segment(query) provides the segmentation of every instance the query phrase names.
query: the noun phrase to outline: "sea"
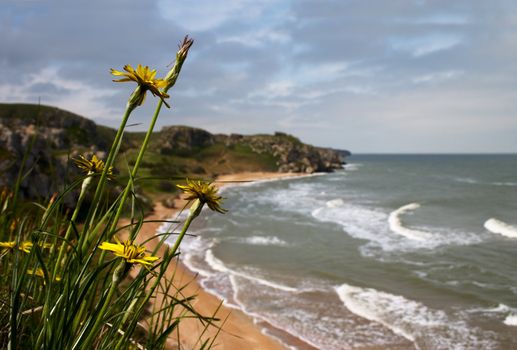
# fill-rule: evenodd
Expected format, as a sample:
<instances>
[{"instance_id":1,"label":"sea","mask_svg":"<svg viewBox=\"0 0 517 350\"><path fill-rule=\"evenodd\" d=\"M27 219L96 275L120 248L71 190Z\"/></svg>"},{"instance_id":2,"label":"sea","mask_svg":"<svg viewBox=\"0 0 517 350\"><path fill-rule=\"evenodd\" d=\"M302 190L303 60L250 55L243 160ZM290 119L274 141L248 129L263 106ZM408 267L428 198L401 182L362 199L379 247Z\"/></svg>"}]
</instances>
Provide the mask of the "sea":
<instances>
[{"instance_id":1,"label":"sea","mask_svg":"<svg viewBox=\"0 0 517 350\"><path fill-rule=\"evenodd\" d=\"M223 299L227 306L239 309L254 318L264 333L276 338L290 349L300 349L300 343L319 349L517 349L517 155L356 155L348 158L344 169L331 173L269 181L230 184L223 189L224 205L229 211L226 215L204 211L181 246L181 258L188 268L199 274L199 281L204 288Z\"/></svg>"}]
</instances>

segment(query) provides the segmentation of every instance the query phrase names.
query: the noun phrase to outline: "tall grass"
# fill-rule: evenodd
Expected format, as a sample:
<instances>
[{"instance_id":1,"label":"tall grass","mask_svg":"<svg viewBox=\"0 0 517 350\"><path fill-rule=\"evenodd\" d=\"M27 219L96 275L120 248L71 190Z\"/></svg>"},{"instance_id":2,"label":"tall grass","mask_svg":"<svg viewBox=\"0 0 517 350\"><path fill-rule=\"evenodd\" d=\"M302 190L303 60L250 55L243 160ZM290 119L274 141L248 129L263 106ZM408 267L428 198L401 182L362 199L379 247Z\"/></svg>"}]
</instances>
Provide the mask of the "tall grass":
<instances>
[{"instance_id":1,"label":"tall grass","mask_svg":"<svg viewBox=\"0 0 517 350\"><path fill-rule=\"evenodd\" d=\"M138 84L129 99L120 126L106 159L80 157L74 161L84 171L84 175L43 203L29 203L18 200L18 193L25 171L22 165L16 184L3 190L0 199L0 348L13 349L160 349L165 347L171 334L176 332L183 318L195 318L206 327L217 321L213 315L207 316L199 315L191 306L192 296L183 296L183 286L176 286L166 272L178 255L178 248L191 223L198 215L205 204L216 211L225 212L219 206L221 199L212 185L203 182L187 181L187 186L180 186L194 202L173 247L164 249L166 240L172 233L156 236L158 241L153 252L146 251L146 242L139 238L139 233L146 221L133 191L138 181L138 171L163 104L167 105L168 91L174 86L193 41L186 36L176 55L175 64L163 79L154 78L157 73L139 65L136 70L128 65L124 67L125 72L111 71L121 82L132 81ZM127 123L132 112L144 102L146 91L160 98L127 183L115 199L107 195L113 184L112 167L117 157ZM73 212L68 214L64 209L64 199L71 193L78 193ZM121 215L129 203L132 209L127 225L121 225ZM200 349L210 348L214 339L206 338L196 343ZM86 212L84 221L78 222L79 212ZM86 207L84 199L87 195L92 199Z\"/></svg>"}]
</instances>

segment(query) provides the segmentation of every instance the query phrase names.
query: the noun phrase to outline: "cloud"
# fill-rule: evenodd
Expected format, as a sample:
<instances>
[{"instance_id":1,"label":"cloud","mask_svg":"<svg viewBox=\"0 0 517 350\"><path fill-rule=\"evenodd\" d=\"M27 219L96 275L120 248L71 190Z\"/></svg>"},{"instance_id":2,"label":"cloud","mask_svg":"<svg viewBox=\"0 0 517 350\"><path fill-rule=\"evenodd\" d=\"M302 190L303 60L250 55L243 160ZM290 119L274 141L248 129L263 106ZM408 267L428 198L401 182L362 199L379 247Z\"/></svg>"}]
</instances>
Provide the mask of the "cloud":
<instances>
[{"instance_id":1,"label":"cloud","mask_svg":"<svg viewBox=\"0 0 517 350\"><path fill-rule=\"evenodd\" d=\"M427 74L417 76L412 79L413 83L417 84L424 83L435 83L452 79L459 77L464 72L457 70L448 70L450 71L435 72Z\"/></svg>"},{"instance_id":2,"label":"cloud","mask_svg":"<svg viewBox=\"0 0 517 350\"><path fill-rule=\"evenodd\" d=\"M397 51L408 52L414 57L420 57L441 51L450 49L462 43L462 38L458 35L447 33L449 34L433 34L417 37L395 37L388 40L390 47Z\"/></svg>"},{"instance_id":3,"label":"cloud","mask_svg":"<svg viewBox=\"0 0 517 350\"><path fill-rule=\"evenodd\" d=\"M4 102L19 102L36 103L40 102L47 105L56 105L82 115L87 115L93 118L109 118L113 113L113 109L111 109L103 103L105 98L116 94L116 89L111 89L97 88L80 81L67 79L62 77L57 68L49 67L30 75L15 85L0 83L0 96L2 96Z\"/></svg>"},{"instance_id":4,"label":"cloud","mask_svg":"<svg viewBox=\"0 0 517 350\"><path fill-rule=\"evenodd\" d=\"M43 103L52 104L115 126L134 85L113 83L108 68L121 69L125 63L149 65L163 75L174 57L178 42L186 34L193 35L195 43L176 86L171 92L172 109L164 111L157 125L187 124L218 132L257 133L284 131L300 136L306 142L367 152L384 151L460 151L479 150L480 138L493 140L486 151L517 150L511 131L517 131L517 107L511 94L517 84L517 49L515 35L517 4L501 0L485 2L435 0L431 2L388 1L282 0L173 1L143 2L139 0L78 0L73 2L55 1L5 1L0 3L0 96L1 102L36 102L40 96ZM132 116L132 122L143 124L135 129L144 129L156 101L149 95L145 105ZM456 128L445 133L448 125Z\"/></svg>"}]
</instances>

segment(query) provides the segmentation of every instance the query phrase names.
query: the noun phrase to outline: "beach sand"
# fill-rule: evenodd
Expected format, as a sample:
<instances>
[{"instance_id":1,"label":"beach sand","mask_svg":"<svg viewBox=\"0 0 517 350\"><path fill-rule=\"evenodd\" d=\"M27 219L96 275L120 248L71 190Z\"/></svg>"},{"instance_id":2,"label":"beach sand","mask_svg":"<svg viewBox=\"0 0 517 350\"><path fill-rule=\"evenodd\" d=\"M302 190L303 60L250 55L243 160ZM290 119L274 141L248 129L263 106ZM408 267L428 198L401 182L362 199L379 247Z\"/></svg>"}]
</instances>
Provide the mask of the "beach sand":
<instances>
[{"instance_id":1,"label":"beach sand","mask_svg":"<svg viewBox=\"0 0 517 350\"><path fill-rule=\"evenodd\" d=\"M203 290L196 279L196 275L186 268L181 262L181 255L179 264L171 263L167 272L167 278L174 278L174 284L176 288L185 286L182 292L182 296L197 296L191 303L195 310L204 316L213 316L217 310L216 317L225 321L214 343L213 349L237 350L250 349L284 350L287 348L274 338L264 335L261 330L266 327L272 334L284 333L263 322L255 324L252 318L239 310L227 307L221 304L221 300L215 296ZM198 341L202 333L202 339L213 338L219 330L215 327L210 327L203 333L205 328L197 319L182 319L179 327L179 331L181 347L185 349L200 348ZM246 181L264 180L300 176L304 174L282 173L262 173L243 173L219 176L216 182L218 186ZM172 219L179 210L185 206L185 201L177 198L174 209L167 208L160 203L155 203L154 212L145 219L147 220L157 220ZM151 239L146 245L147 250L152 251L158 243L160 239L152 239L161 225L159 222L150 222L143 225L136 242L141 242ZM293 337L295 339L289 339L290 343L295 342L297 347L301 350L315 349ZM176 349L177 339L176 332L168 342L168 349ZM162 247L157 255L162 255L167 247ZM158 295L154 302L159 304L161 299ZM139 272L134 269L133 274Z\"/></svg>"}]
</instances>

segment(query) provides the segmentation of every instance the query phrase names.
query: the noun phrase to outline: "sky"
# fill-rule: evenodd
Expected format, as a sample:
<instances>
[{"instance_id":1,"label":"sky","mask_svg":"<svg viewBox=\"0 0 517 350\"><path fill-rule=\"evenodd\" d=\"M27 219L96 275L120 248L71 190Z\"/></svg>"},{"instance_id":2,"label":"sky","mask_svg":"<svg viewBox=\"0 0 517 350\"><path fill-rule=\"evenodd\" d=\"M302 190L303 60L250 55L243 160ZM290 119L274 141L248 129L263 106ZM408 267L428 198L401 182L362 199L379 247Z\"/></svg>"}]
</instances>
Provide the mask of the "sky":
<instances>
[{"instance_id":1,"label":"sky","mask_svg":"<svg viewBox=\"0 0 517 350\"><path fill-rule=\"evenodd\" d=\"M438 0L430 1L378 0L238 0L156 1L128 0L0 0L0 102L26 102L57 106L109 126L117 127L133 85L112 82L110 68L121 70L125 64L142 64L158 70L158 76L165 75L183 37L187 34L195 40L176 86L170 92L171 109L162 110L157 128L167 125L187 125L202 128L214 133L233 133L246 134L287 132L313 145L350 150L354 153L476 153L517 152L517 0ZM144 105L131 115L131 130L145 130L158 100L149 95Z\"/></svg>"}]
</instances>

